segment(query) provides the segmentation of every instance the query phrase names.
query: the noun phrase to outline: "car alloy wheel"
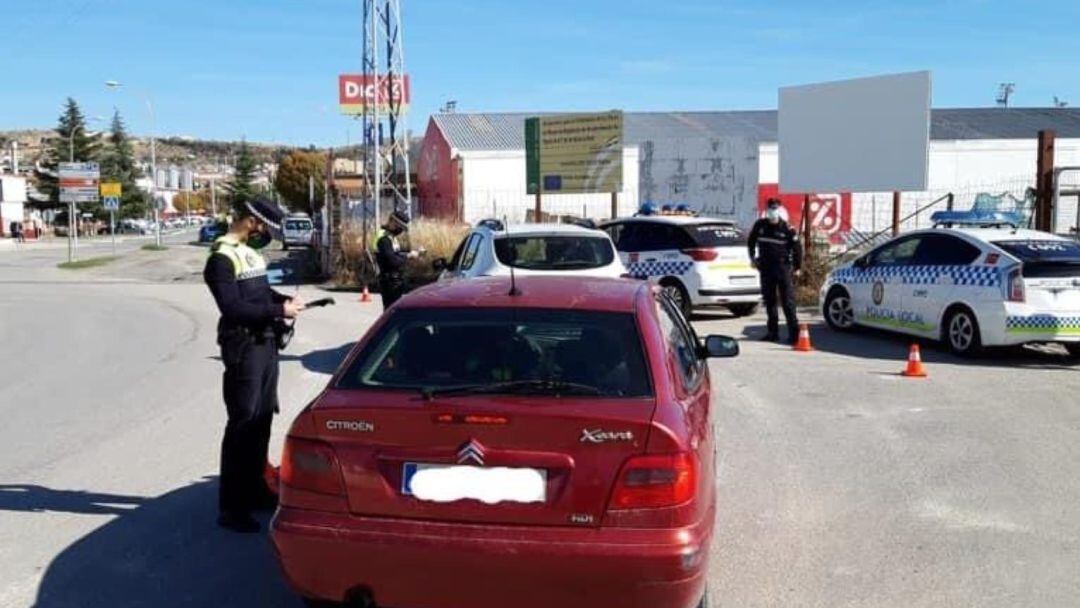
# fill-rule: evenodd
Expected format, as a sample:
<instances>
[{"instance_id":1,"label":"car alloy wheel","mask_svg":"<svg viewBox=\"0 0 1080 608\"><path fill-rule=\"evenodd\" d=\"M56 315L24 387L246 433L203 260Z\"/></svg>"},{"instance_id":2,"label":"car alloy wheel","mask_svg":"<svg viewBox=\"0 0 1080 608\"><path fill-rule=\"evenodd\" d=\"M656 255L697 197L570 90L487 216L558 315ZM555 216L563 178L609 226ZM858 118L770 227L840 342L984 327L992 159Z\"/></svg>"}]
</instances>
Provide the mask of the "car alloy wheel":
<instances>
[{"instance_id":1,"label":"car alloy wheel","mask_svg":"<svg viewBox=\"0 0 1080 608\"><path fill-rule=\"evenodd\" d=\"M826 317L829 325L835 329L846 330L854 327L854 313L849 295L842 291L836 291L829 295L826 306Z\"/></svg>"},{"instance_id":2,"label":"car alloy wheel","mask_svg":"<svg viewBox=\"0 0 1080 608\"><path fill-rule=\"evenodd\" d=\"M977 322L972 314L966 310L957 310L950 315L946 326L946 341L953 352L960 355L970 355L976 353L981 347L981 340Z\"/></svg>"},{"instance_id":3,"label":"car alloy wheel","mask_svg":"<svg viewBox=\"0 0 1080 608\"><path fill-rule=\"evenodd\" d=\"M671 300L688 320L691 314L691 308L688 296L683 288L679 285L675 283L665 283L662 288L663 293Z\"/></svg>"}]
</instances>

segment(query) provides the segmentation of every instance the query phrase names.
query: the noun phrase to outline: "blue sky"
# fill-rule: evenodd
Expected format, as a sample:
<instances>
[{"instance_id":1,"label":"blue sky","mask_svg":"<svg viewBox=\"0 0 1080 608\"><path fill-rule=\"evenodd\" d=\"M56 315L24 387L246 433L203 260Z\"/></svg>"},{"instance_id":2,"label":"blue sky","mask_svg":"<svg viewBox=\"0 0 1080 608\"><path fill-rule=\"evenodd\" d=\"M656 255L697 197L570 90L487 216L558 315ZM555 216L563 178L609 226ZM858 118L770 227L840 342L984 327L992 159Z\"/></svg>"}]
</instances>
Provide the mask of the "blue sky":
<instances>
[{"instance_id":1,"label":"blue sky","mask_svg":"<svg viewBox=\"0 0 1080 608\"><path fill-rule=\"evenodd\" d=\"M1080 1L960 0L830 1L706 0L401 0L405 29L406 60L414 94L409 128L421 134L429 117L446 99L457 99L460 111L625 109L634 110L774 109L779 86L928 68L934 72L935 107L991 106L998 82L1017 82L1013 106L1049 106L1055 95L1080 107L1080 35L1054 23L1080 22ZM138 92L151 92L160 134L336 146L358 136L358 124L336 112L336 74L360 69L360 0L4 0L0 13L4 34L0 65L0 129L53 126L66 96L75 96L89 116L109 116L116 105L137 134L148 133L150 119ZM106 90L102 83L111 78L128 84L120 93Z\"/></svg>"}]
</instances>

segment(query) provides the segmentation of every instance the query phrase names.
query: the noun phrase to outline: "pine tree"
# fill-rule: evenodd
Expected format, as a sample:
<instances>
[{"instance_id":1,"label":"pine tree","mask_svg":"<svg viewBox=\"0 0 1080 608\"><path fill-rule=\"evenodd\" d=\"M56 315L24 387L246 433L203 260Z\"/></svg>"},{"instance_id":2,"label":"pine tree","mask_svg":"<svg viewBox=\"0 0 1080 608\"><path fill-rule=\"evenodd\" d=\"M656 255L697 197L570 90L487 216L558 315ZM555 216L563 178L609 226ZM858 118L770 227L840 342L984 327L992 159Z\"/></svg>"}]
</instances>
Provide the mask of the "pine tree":
<instances>
[{"instance_id":1,"label":"pine tree","mask_svg":"<svg viewBox=\"0 0 1080 608\"><path fill-rule=\"evenodd\" d=\"M76 101L69 97L66 102L64 110L59 118L55 136L48 140L49 151L43 164L45 170L36 172L39 190L47 195L50 203L59 205L58 164L62 162L91 162L98 159L100 144L97 135L92 135L87 132L85 119Z\"/></svg>"},{"instance_id":2,"label":"pine tree","mask_svg":"<svg viewBox=\"0 0 1080 608\"><path fill-rule=\"evenodd\" d=\"M244 203L256 199L257 191L254 183L256 171L256 161L246 141L242 141L234 165L234 174L225 186L230 196L230 203L235 210L242 207Z\"/></svg>"},{"instance_id":3,"label":"pine tree","mask_svg":"<svg viewBox=\"0 0 1080 608\"><path fill-rule=\"evenodd\" d=\"M101 159L101 182L112 181L122 183L122 195L118 217L125 218L143 217L149 208L148 195L136 186L136 180L143 175L137 164L132 143L118 110L114 114L106 147Z\"/></svg>"}]
</instances>

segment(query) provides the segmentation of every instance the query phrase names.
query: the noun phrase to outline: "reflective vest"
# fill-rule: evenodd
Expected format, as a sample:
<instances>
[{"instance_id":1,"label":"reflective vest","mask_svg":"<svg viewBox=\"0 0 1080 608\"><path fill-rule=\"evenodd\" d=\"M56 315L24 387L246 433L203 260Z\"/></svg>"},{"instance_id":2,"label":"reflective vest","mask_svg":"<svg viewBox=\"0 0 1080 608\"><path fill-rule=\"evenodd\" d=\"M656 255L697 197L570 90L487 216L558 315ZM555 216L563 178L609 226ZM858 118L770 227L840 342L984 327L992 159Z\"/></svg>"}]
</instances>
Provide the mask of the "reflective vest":
<instances>
[{"instance_id":1,"label":"reflective vest","mask_svg":"<svg viewBox=\"0 0 1080 608\"><path fill-rule=\"evenodd\" d=\"M216 239L210 250L211 255L222 254L231 261L236 277L239 281L267 276L267 265L265 260L259 252L229 234Z\"/></svg>"}]
</instances>

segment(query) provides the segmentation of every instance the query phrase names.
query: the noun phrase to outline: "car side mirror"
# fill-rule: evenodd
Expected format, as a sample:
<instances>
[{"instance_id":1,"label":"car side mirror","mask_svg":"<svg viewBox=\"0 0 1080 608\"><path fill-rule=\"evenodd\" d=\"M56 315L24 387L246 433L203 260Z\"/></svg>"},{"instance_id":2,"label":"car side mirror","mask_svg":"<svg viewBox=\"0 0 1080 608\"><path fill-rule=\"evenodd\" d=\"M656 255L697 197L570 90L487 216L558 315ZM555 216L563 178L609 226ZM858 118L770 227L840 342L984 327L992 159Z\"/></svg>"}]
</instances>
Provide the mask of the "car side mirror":
<instances>
[{"instance_id":1,"label":"car side mirror","mask_svg":"<svg viewBox=\"0 0 1080 608\"><path fill-rule=\"evenodd\" d=\"M720 335L710 335L705 338L703 347L701 351L703 358L730 358L738 355L740 351L738 341L732 337Z\"/></svg>"},{"instance_id":2,"label":"car side mirror","mask_svg":"<svg viewBox=\"0 0 1080 608\"><path fill-rule=\"evenodd\" d=\"M447 266L447 259L439 257L433 260L432 263L432 268L437 272L441 272L445 270Z\"/></svg>"}]
</instances>

